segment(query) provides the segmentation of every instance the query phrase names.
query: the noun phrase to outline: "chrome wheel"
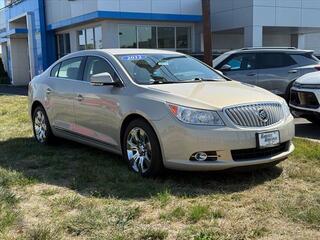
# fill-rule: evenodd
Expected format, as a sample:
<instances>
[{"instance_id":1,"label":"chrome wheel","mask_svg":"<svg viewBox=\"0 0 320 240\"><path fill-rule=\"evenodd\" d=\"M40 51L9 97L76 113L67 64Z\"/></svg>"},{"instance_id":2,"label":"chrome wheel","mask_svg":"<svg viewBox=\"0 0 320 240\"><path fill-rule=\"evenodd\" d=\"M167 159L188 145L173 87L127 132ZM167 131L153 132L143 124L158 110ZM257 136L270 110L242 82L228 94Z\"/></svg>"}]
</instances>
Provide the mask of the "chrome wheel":
<instances>
[{"instance_id":1,"label":"chrome wheel","mask_svg":"<svg viewBox=\"0 0 320 240\"><path fill-rule=\"evenodd\" d=\"M45 141L47 137L47 132L48 126L47 128L46 120L45 116L43 112L39 110L39 111L36 112L34 119L34 129L35 135L37 140L42 143L45 142Z\"/></svg>"},{"instance_id":2,"label":"chrome wheel","mask_svg":"<svg viewBox=\"0 0 320 240\"><path fill-rule=\"evenodd\" d=\"M129 132L127 139L127 155L131 168L136 172L144 173L147 172L151 165L151 159L152 153L151 144L149 138L147 134L142 128L136 127Z\"/></svg>"}]
</instances>

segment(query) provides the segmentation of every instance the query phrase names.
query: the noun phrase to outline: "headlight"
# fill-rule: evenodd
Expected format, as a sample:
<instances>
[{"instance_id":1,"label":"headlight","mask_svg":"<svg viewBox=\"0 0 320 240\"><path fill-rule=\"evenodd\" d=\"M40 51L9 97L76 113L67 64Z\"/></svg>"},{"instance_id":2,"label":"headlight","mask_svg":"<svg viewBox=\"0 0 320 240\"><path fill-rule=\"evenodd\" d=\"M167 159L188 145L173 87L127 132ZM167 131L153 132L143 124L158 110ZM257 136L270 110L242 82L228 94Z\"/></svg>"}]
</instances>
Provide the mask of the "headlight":
<instances>
[{"instance_id":1,"label":"headlight","mask_svg":"<svg viewBox=\"0 0 320 240\"><path fill-rule=\"evenodd\" d=\"M294 81L293 87L297 88L312 89L320 89L320 84L303 84L295 82Z\"/></svg>"},{"instance_id":2,"label":"headlight","mask_svg":"<svg viewBox=\"0 0 320 240\"><path fill-rule=\"evenodd\" d=\"M172 114L179 120L185 123L197 125L220 126L223 126L224 124L217 112L213 111L197 109L190 108L168 103L169 108Z\"/></svg>"},{"instance_id":3,"label":"headlight","mask_svg":"<svg viewBox=\"0 0 320 240\"><path fill-rule=\"evenodd\" d=\"M286 101L284 99L281 104L282 106L282 107L285 117L286 118L290 116L291 116L290 108L289 107Z\"/></svg>"}]
</instances>

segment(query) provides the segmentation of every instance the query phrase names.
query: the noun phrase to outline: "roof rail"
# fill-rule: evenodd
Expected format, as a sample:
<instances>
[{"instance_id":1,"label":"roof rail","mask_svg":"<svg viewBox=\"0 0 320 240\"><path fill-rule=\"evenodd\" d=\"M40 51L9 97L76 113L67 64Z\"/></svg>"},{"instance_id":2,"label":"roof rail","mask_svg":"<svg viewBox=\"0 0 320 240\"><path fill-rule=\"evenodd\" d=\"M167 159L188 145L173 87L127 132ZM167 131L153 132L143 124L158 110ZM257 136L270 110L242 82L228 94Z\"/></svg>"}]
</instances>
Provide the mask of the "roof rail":
<instances>
[{"instance_id":1,"label":"roof rail","mask_svg":"<svg viewBox=\"0 0 320 240\"><path fill-rule=\"evenodd\" d=\"M298 48L294 47L247 47L245 48L241 48L241 50L250 50L254 49L252 50L257 49L293 49L293 50Z\"/></svg>"}]
</instances>

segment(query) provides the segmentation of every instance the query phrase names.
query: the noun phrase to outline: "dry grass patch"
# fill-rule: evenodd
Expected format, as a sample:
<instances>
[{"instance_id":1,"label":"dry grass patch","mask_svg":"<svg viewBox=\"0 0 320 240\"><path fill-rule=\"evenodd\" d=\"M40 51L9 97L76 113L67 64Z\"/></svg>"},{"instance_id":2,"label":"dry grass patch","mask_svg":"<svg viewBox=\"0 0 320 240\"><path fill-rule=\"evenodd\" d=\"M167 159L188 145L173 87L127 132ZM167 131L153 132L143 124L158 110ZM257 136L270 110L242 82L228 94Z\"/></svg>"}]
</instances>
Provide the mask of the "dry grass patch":
<instances>
[{"instance_id":1,"label":"dry grass patch","mask_svg":"<svg viewBox=\"0 0 320 240\"><path fill-rule=\"evenodd\" d=\"M46 147L38 145L32 138L31 126L27 112L26 97L0 96L0 239L40 239L107 239L118 240L125 239L142 240L185 239L206 240L217 239L221 240L262 239L320 239L320 185L320 144L299 139L295 139L296 151L288 160L273 168L243 173L193 173L169 171L165 176L157 179L144 179L128 171L126 165L119 157L106 152L63 140L59 141L55 146Z\"/></svg>"}]
</instances>

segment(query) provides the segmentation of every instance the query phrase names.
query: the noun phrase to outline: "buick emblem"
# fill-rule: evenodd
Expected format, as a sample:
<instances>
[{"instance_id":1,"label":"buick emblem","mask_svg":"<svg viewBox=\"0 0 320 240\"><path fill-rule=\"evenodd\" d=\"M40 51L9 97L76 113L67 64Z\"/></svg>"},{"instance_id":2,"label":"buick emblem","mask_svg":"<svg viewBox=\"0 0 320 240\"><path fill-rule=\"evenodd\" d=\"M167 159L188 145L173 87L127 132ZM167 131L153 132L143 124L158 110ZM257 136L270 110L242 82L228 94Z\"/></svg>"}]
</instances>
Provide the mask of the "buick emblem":
<instances>
[{"instance_id":1,"label":"buick emblem","mask_svg":"<svg viewBox=\"0 0 320 240\"><path fill-rule=\"evenodd\" d=\"M269 119L268 113L262 108L258 108L260 109L257 109L257 115L260 121L264 122L264 123L268 121Z\"/></svg>"}]
</instances>

